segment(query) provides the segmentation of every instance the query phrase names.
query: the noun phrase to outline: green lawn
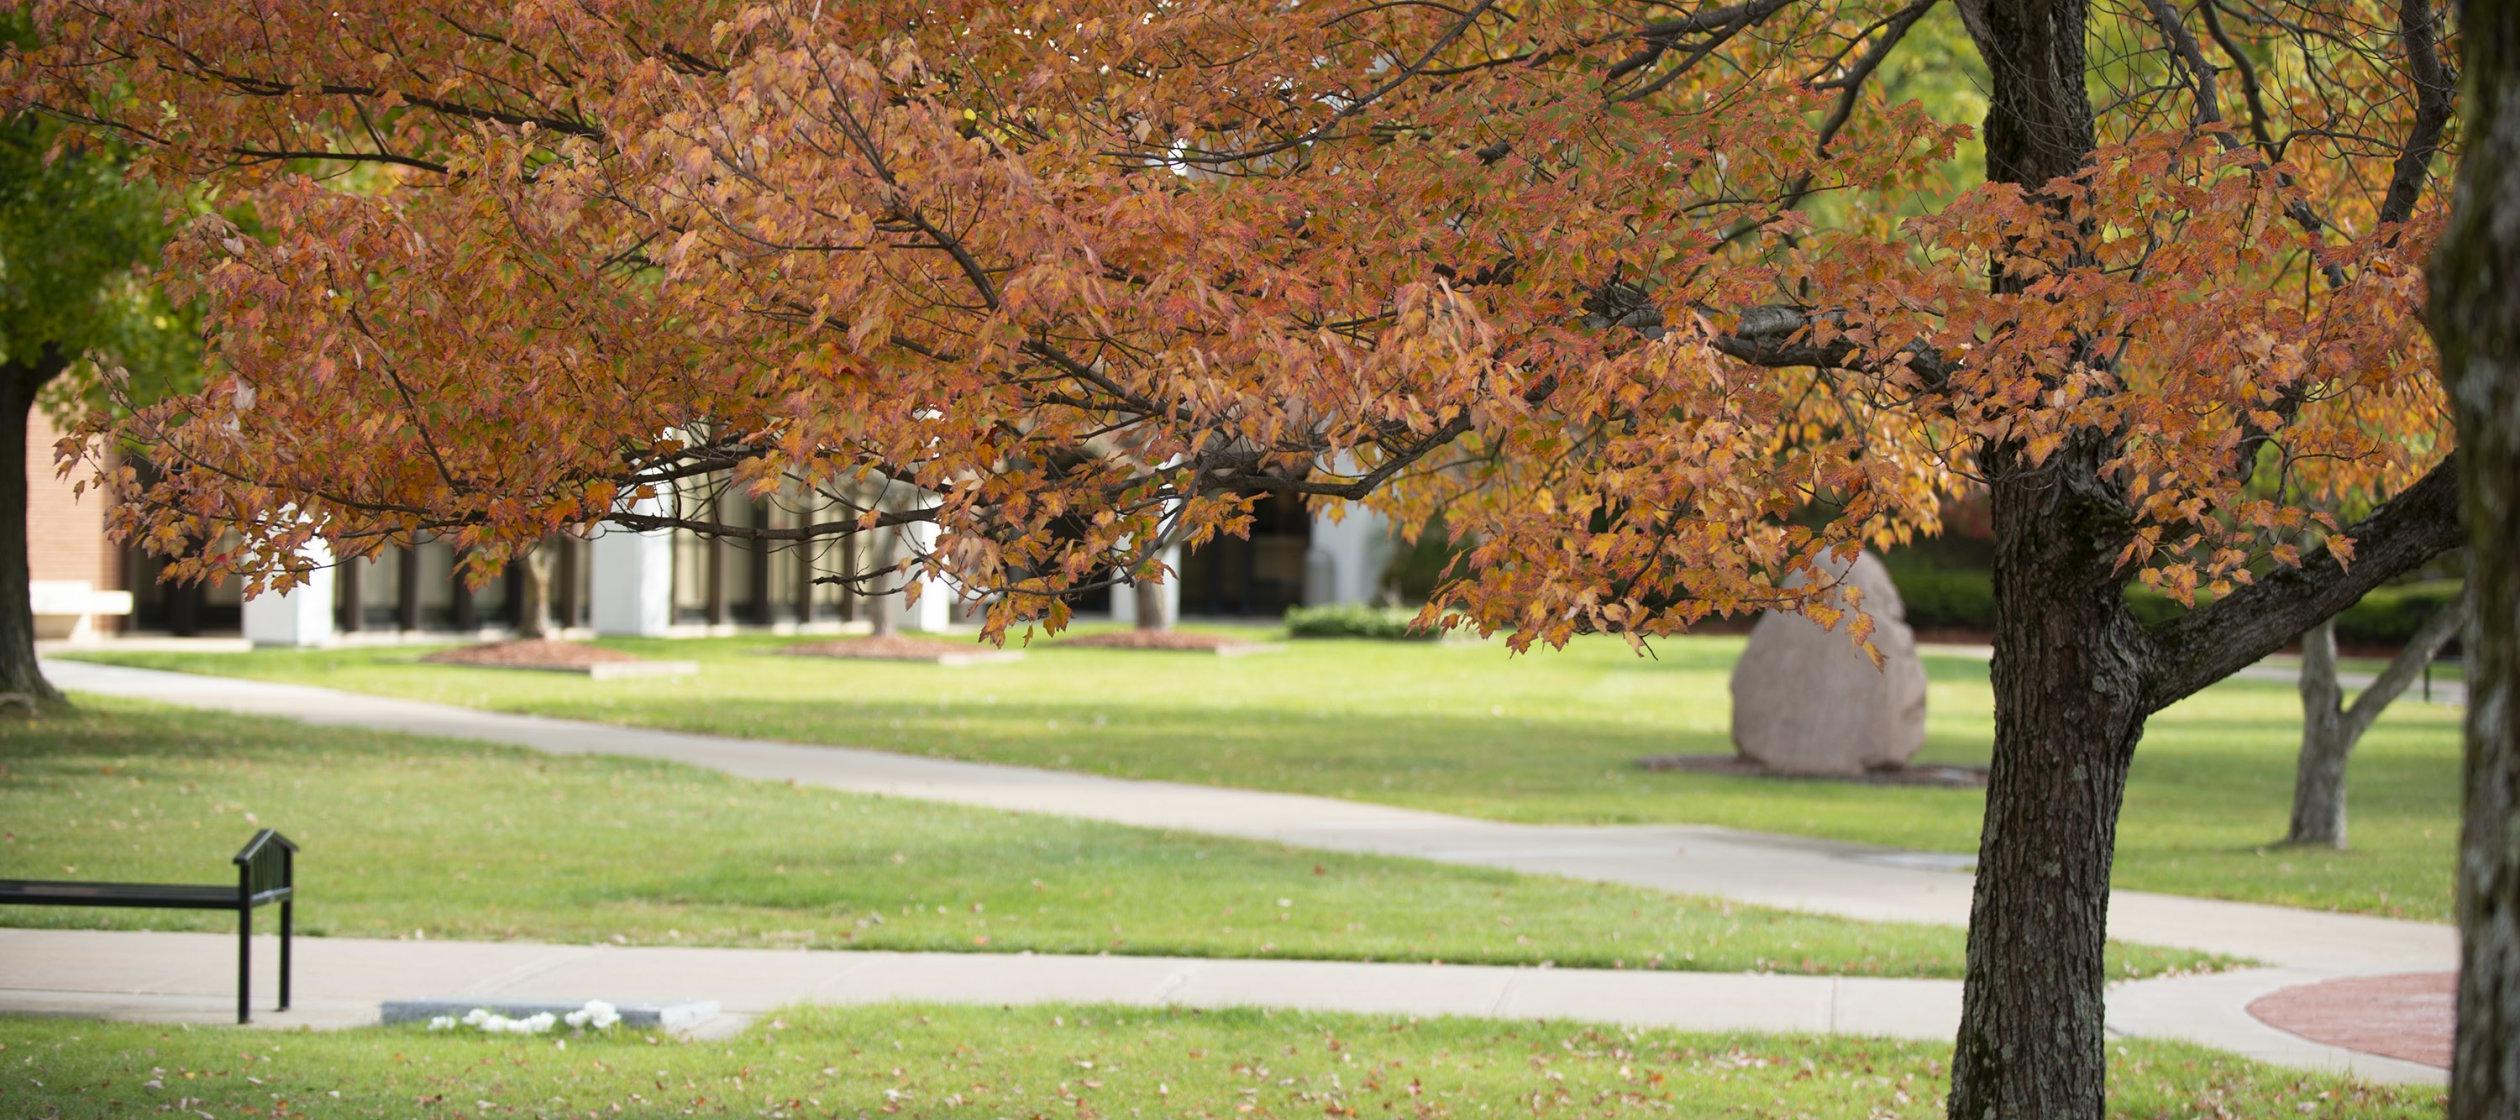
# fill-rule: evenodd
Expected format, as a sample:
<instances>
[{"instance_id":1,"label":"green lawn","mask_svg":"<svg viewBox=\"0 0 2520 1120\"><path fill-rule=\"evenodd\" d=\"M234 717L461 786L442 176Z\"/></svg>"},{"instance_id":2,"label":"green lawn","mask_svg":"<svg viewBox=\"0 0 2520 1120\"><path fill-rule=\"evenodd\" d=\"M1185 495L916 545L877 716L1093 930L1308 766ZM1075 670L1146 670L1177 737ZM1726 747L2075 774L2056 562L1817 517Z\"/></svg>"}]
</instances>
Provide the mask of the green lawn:
<instances>
[{"instance_id":1,"label":"green lawn","mask_svg":"<svg viewBox=\"0 0 2520 1120\"><path fill-rule=\"evenodd\" d=\"M1942 1116L1944 1045L1833 1038L1699 1035L1558 1024L1290 1013L1068 1007L1012 1009L898 1005L792 1010L727 1041L688 1043L618 1030L616 1037L516 1038L379 1028L327 1034L0 1018L0 1095L12 1115L68 1120L150 1114L277 1117L720 1116L1114 1117L1147 1115L1217 1118L1538 1115L1915 1120ZM2125 1118L2318 1116L2323 1120L2438 1117L2444 1104L2439 1089L2387 1087L2279 1069L2199 1048L2127 1041L2112 1046L2112 1116Z\"/></svg>"},{"instance_id":2,"label":"green lawn","mask_svg":"<svg viewBox=\"0 0 2520 1120\"><path fill-rule=\"evenodd\" d=\"M1802 783L1638 770L1631 762L1644 754L1729 752L1727 676L1743 639L1711 636L1660 641L1647 659L1606 638L1515 658L1494 643L1295 642L1282 652L1241 658L1064 648L1040 640L1022 663L961 668L802 659L773 654L792 639L769 637L604 643L703 663L695 679L598 683L552 675L420 665L415 647L238 654L88 653L118 663L267 678L549 715L1347 797L1507 820L1549 822L1699 822L1952 852L1973 852L1982 796L1970 791ZM2448 917L2459 758L2456 712L2402 700L2363 741L2351 769L2352 852L2271 849L2286 823L2299 717L2294 690L2279 681L2229 681L2157 717L2138 753L2120 834L2119 886L2441 920ZM1983 762L1993 733L1986 664L1966 657L1929 656L1929 761Z\"/></svg>"},{"instance_id":3,"label":"green lawn","mask_svg":"<svg viewBox=\"0 0 2520 1120\"><path fill-rule=\"evenodd\" d=\"M301 928L335 935L938 950L1451 961L1572 966L1958 976L1963 959L1960 931L1923 925L1878 925L1673 896L1649 890L1398 859L1339 855L1066 819L863 796L728 777L694 767L607 758L552 758L502 747L275 723L88 698L79 712L34 723L0 722L0 877L218 881L227 857L257 824L281 828L303 845ZM232 918L184 911L0 908L0 922L71 927L229 929ZM2202 965L2197 954L2139 948L2120 955L2122 972Z\"/></svg>"}]
</instances>

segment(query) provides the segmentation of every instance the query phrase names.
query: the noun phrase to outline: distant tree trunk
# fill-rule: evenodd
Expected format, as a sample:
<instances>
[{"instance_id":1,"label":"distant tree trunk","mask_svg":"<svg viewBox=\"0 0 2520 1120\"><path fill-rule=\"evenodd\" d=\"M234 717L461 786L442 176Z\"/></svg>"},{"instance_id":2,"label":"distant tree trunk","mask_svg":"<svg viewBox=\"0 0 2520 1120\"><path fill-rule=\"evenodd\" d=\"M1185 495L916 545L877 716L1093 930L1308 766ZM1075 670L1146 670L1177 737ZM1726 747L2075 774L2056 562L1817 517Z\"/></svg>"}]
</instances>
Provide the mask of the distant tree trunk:
<instances>
[{"instance_id":1,"label":"distant tree trunk","mask_svg":"<svg viewBox=\"0 0 2520 1120\"><path fill-rule=\"evenodd\" d=\"M1169 631L1175 621L1170 617L1169 604L1165 585L1143 580L1132 582L1131 592L1135 610L1135 629L1142 631Z\"/></svg>"},{"instance_id":2,"label":"distant tree trunk","mask_svg":"<svg viewBox=\"0 0 2520 1120\"><path fill-rule=\"evenodd\" d=\"M28 533L29 498L27 460L31 412L40 389L68 368L68 359L48 345L27 361L13 360L0 365L0 696L14 696L36 705L60 705L65 699L43 676L34 651L35 627L31 603Z\"/></svg>"},{"instance_id":3,"label":"distant tree trunk","mask_svg":"<svg viewBox=\"0 0 2520 1120\"><path fill-rule=\"evenodd\" d=\"M2342 849L2346 847L2345 794L2345 766L2357 736L2348 731L2342 688L2337 675L2334 623L2331 618L2304 634L2299 686L2303 709L2303 726L2292 809L2285 844L2322 845Z\"/></svg>"},{"instance_id":4,"label":"distant tree trunk","mask_svg":"<svg viewBox=\"0 0 2520 1120\"><path fill-rule=\"evenodd\" d=\"M2477 609L2469 640L2464 817L2456 880L2462 952L2449 1114L2452 1120L2509 1120L2520 1115L2520 0L2469 0L2462 22L2464 73L2472 85L2450 226L2440 240L2430 279L2432 324L2458 429L2466 527L2471 541L2470 587Z\"/></svg>"},{"instance_id":5,"label":"distant tree trunk","mask_svg":"<svg viewBox=\"0 0 2520 1120\"><path fill-rule=\"evenodd\" d=\"M2378 717L2420 674L2461 627L2469 611L2465 594L2430 618L2365 690L2348 706L2339 680L2333 618L2304 633L2299 687L2304 709L2304 725L2291 816L2284 844L2347 848L2345 770L2351 752Z\"/></svg>"},{"instance_id":6,"label":"distant tree trunk","mask_svg":"<svg viewBox=\"0 0 2520 1120\"><path fill-rule=\"evenodd\" d=\"M552 636L551 591L553 562L548 549L539 545L522 554L524 577L518 618L514 622L515 637L524 640L546 639Z\"/></svg>"}]
</instances>

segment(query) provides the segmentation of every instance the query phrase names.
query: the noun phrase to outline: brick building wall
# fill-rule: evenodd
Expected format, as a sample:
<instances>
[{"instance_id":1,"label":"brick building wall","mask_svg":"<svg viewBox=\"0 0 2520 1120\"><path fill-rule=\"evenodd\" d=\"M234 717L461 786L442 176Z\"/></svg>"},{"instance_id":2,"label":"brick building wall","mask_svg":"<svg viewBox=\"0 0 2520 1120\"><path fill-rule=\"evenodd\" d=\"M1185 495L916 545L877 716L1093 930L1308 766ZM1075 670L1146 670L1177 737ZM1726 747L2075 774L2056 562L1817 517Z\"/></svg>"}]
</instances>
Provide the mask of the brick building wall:
<instances>
[{"instance_id":1,"label":"brick building wall","mask_svg":"<svg viewBox=\"0 0 2520 1120\"><path fill-rule=\"evenodd\" d=\"M102 590L123 588L120 551L110 545L104 533L103 497L95 493L73 498L73 479L57 475L53 446L63 433L41 407L31 414L26 455L30 579L37 581L84 581Z\"/></svg>"}]
</instances>

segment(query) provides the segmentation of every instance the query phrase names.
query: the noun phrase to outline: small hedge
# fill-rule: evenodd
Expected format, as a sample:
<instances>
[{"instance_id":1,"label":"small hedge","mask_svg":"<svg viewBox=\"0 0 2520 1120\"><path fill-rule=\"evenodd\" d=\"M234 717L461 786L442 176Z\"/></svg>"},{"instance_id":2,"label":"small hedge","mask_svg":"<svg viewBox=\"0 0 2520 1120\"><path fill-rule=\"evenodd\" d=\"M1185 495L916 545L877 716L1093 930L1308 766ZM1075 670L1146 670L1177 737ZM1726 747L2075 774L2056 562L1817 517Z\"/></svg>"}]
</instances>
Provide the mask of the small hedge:
<instances>
[{"instance_id":1,"label":"small hedge","mask_svg":"<svg viewBox=\"0 0 2520 1120\"><path fill-rule=\"evenodd\" d=\"M1894 562L1888 565L1905 607L1909 625L1922 629L1992 631L1996 608L1989 572ZM2400 645L2411 639L2424 621L2458 596L2460 580L2436 579L2380 587L2337 617L2338 640L2351 645ZM2146 625L2159 624L2181 615L2188 609L2157 590L2135 584L2125 592L2131 612Z\"/></svg>"},{"instance_id":2,"label":"small hedge","mask_svg":"<svg viewBox=\"0 0 2520 1120\"><path fill-rule=\"evenodd\" d=\"M1892 578L1905 608L1908 625L1921 629L1986 631L1992 629L1996 610L1990 574L1984 571L1903 565L1892 567Z\"/></svg>"},{"instance_id":3,"label":"small hedge","mask_svg":"<svg viewBox=\"0 0 2520 1120\"><path fill-rule=\"evenodd\" d=\"M2374 590L2337 618L2338 639L2349 644L2403 644L2412 639L2423 623L2456 599L2463 583L2457 579L2441 579L2386 586Z\"/></svg>"},{"instance_id":4,"label":"small hedge","mask_svg":"<svg viewBox=\"0 0 2520 1120\"><path fill-rule=\"evenodd\" d=\"M1353 638L1396 641L1432 641L1441 637L1440 631L1414 629L1411 625L1417 612L1399 608L1382 608L1354 603L1291 608L1284 617L1291 637L1299 638Z\"/></svg>"}]
</instances>

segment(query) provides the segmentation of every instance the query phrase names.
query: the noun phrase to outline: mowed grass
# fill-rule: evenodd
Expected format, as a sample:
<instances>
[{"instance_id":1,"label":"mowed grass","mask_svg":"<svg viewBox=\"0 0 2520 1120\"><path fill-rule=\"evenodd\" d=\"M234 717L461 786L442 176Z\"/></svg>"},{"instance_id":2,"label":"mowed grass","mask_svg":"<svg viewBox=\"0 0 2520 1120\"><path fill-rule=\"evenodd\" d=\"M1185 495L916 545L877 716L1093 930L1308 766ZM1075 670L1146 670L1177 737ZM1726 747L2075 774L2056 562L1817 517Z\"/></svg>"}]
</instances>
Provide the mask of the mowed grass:
<instances>
[{"instance_id":1,"label":"mowed grass","mask_svg":"<svg viewBox=\"0 0 2520 1120\"><path fill-rule=\"evenodd\" d=\"M1281 652L1240 658L1068 648L1040 639L1021 663L955 668L776 656L790 638L605 641L615 648L702 662L694 679L597 683L545 674L421 665L415 647L239 654L86 653L124 664L292 681L501 710L1360 799L1504 820L1539 822L1697 822L1944 852L1974 852L1983 799L1978 791L1800 782L1639 770L1641 755L1730 752L1728 676L1744 639L1711 635L1660 641L1642 658L1614 639L1580 639L1567 649L1514 656L1497 643L1292 642ZM2458 712L2408 698L2394 705L2360 745L2350 769L2351 851L2276 848L2287 819L2300 717L2294 689L2280 681L2232 680L2155 717L2137 754L2119 836L2117 886L2446 921L2459 774ZM1994 734L1986 663L1969 657L1931 654L1927 762L1984 763Z\"/></svg>"},{"instance_id":2,"label":"mowed grass","mask_svg":"<svg viewBox=\"0 0 2520 1120\"><path fill-rule=\"evenodd\" d=\"M788 1010L727 1041L686 1042L629 1032L543 1039L379 1028L333 1034L0 1018L0 1105L9 1115L67 1120L151 1114L291 1117L716 1116L1120 1117L1608 1116L1921 1120L1942 1115L1947 1045L1839 1038L1703 1035L1574 1025L1253 1011L1146 1010L1088 1006L1009 1008L885 1005ZM2124 1118L2316 1116L2326 1120L2438 1117L2444 1104L2439 1089L2381 1086L2271 1067L2202 1048L2143 1042L2112 1043L2110 1116Z\"/></svg>"},{"instance_id":3,"label":"mowed grass","mask_svg":"<svg viewBox=\"0 0 2520 1120\"><path fill-rule=\"evenodd\" d=\"M725 776L692 767L610 758L550 758L510 748L220 716L87 697L76 714L0 725L0 877L215 882L232 875L226 859L256 826L279 827L302 845L300 929L332 935L992 952L1042 952L1469 962L1623 968L1958 976L1963 965L1961 932L1935 926L1870 924L1675 896L1649 890L1389 858L1349 856L1065 819L863 796ZM0 907L0 923L83 928L232 929L233 919L203 912ZM2130 949L2116 958L2125 975L2203 966L2212 958L2170 950Z\"/></svg>"}]
</instances>

